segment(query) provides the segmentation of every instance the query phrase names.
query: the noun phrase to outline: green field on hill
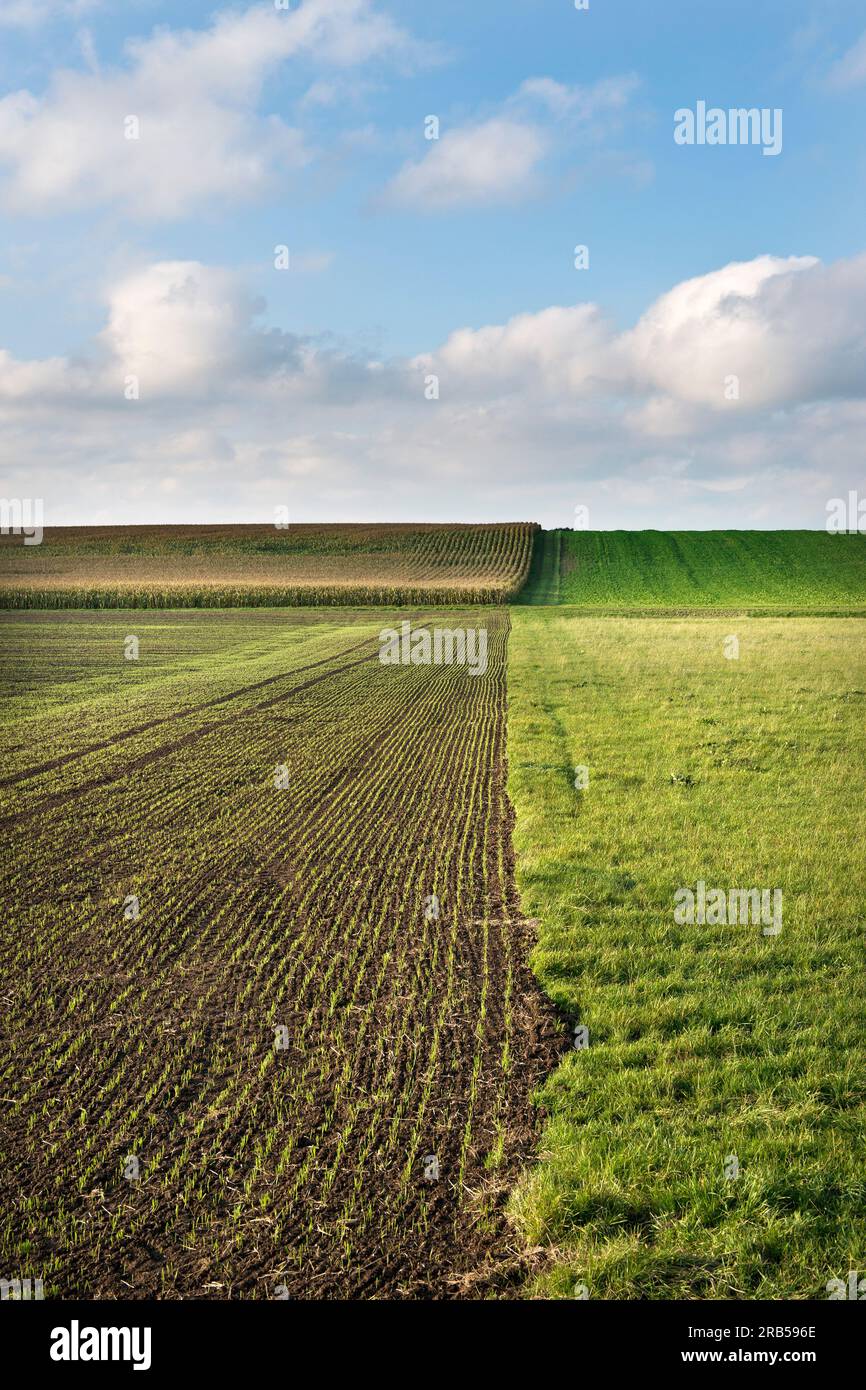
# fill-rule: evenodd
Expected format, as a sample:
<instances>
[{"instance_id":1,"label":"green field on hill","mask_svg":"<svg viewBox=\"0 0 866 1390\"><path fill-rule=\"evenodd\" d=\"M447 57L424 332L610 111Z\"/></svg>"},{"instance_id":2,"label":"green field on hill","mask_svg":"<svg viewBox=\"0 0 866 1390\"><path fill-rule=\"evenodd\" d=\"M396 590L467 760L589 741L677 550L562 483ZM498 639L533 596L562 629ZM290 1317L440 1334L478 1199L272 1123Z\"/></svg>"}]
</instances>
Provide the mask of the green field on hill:
<instances>
[{"instance_id":1,"label":"green field on hill","mask_svg":"<svg viewBox=\"0 0 866 1390\"><path fill-rule=\"evenodd\" d=\"M570 604L601 614L729 611L799 615L866 613L866 536L859 534L831 534L825 531L767 531L643 532L554 530L536 533L529 579L517 601L521 604Z\"/></svg>"}]
</instances>

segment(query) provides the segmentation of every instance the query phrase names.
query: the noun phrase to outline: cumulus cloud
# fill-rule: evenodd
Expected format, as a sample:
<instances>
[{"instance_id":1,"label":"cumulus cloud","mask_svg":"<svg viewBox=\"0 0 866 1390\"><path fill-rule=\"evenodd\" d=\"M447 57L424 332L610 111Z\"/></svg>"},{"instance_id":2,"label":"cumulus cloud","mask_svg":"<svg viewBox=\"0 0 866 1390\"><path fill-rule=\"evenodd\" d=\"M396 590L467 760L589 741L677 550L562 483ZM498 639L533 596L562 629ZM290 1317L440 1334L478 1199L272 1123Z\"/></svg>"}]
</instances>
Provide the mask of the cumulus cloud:
<instances>
[{"instance_id":1,"label":"cumulus cloud","mask_svg":"<svg viewBox=\"0 0 866 1390\"><path fill-rule=\"evenodd\" d=\"M214 385L224 392L227 379L242 373L250 355L251 326L260 305L251 299L231 272L193 262L164 262L147 267L123 279L110 293L108 323L97 340L100 381L105 382L110 372L117 377L136 376L145 395L206 392ZM263 349L271 347L271 353L259 351L259 361L270 367L283 335L258 335Z\"/></svg>"},{"instance_id":2,"label":"cumulus cloud","mask_svg":"<svg viewBox=\"0 0 866 1390\"><path fill-rule=\"evenodd\" d=\"M35 407L57 405L83 412L125 410L128 389L143 414L162 412L174 420L215 404L253 413L266 398L285 406L293 399L352 402L364 393L366 383L379 374L382 384L375 393L392 391L400 373L382 373L382 365L335 350L323 336L318 340L261 326L265 301L250 294L237 272L195 261L163 261L134 268L105 289L105 326L75 356L25 361L0 351L0 404Z\"/></svg>"},{"instance_id":3,"label":"cumulus cloud","mask_svg":"<svg viewBox=\"0 0 866 1390\"><path fill-rule=\"evenodd\" d=\"M415 359L382 361L333 349L326 341L261 327L262 303L249 296L236 274L187 260L138 267L107 288L104 327L75 357L25 361L0 353L0 423L5 449L4 495L43 495L50 521L267 518L276 504L289 504L295 518L363 519L385 515L478 519L518 516L569 525L574 504L590 504L592 525L666 525L673 505L680 525L823 525L825 502L862 478L862 441L866 415L866 255L826 266L809 257L765 257L720 268L670 288L624 333L594 304L555 306L499 324L456 330L436 349ZM126 401L122 384L129 373L141 378L140 400ZM739 375L739 400L725 397L725 378ZM439 378L438 400L424 393L431 374Z\"/></svg>"},{"instance_id":4,"label":"cumulus cloud","mask_svg":"<svg viewBox=\"0 0 866 1390\"><path fill-rule=\"evenodd\" d=\"M618 350L616 339L598 307L592 303L565 307L555 306L536 313L517 315L505 324L455 331L437 352L416 358L416 365L428 372L446 373L459 394L475 394L484 388L492 393L564 394L570 397L585 396L603 387L618 386L624 371L617 364Z\"/></svg>"},{"instance_id":5,"label":"cumulus cloud","mask_svg":"<svg viewBox=\"0 0 866 1390\"><path fill-rule=\"evenodd\" d=\"M746 263L736 263L675 287L648 310L626 341L640 380L683 400L723 411L727 404L721 384L730 376L738 378L741 402L748 408L786 407L799 401L862 395L866 373L866 255L824 268L813 257L761 257Z\"/></svg>"},{"instance_id":6,"label":"cumulus cloud","mask_svg":"<svg viewBox=\"0 0 866 1390\"><path fill-rule=\"evenodd\" d=\"M530 187L532 176L546 150L546 140L539 129L514 120L495 118L477 125L456 128L431 143L429 152L420 160L407 162L391 182L385 197L391 203L437 210L463 205L506 201L521 196Z\"/></svg>"},{"instance_id":7,"label":"cumulus cloud","mask_svg":"<svg viewBox=\"0 0 866 1390\"><path fill-rule=\"evenodd\" d=\"M141 220L183 217L215 199L246 199L263 193L278 175L303 167L312 158L300 132L275 116L261 116L257 110L265 82L288 58L309 56L342 69L385 55L418 56L419 48L391 19L375 10L373 0L305 0L297 7L285 12L266 5L218 14L208 29L178 31L158 28L151 37L127 42L125 66L98 71L58 71L44 96L23 89L0 100L0 196L11 210L43 214L62 208L110 204Z\"/></svg>"},{"instance_id":8,"label":"cumulus cloud","mask_svg":"<svg viewBox=\"0 0 866 1390\"><path fill-rule=\"evenodd\" d=\"M474 389L479 380L494 390L597 397L600 392L636 397L656 433L667 427L675 434L690 423L689 406L718 412L730 409L725 385L732 376L739 382L739 404L748 409L784 406L798 401L862 394L866 374L866 255L825 268L814 257L760 257L681 282L649 307L632 330L616 334L595 304L582 304L515 316L508 324L455 332L437 352L417 359L428 370L449 372L461 392Z\"/></svg>"},{"instance_id":9,"label":"cumulus cloud","mask_svg":"<svg viewBox=\"0 0 866 1390\"><path fill-rule=\"evenodd\" d=\"M567 86L548 77L527 79L494 116L444 130L421 158L407 161L390 182L384 193L384 203L430 211L509 202L524 198L543 189L540 170L546 156L554 154L565 130L571 140L582 127L585 137L602 135L596 119L625 109L639 84L636 76L612 77L587 86Z\"/></svg>"},{"instance_id":10,"label":"cumulus cloud","mask_svg":"<svg viewBox=\"0 0 866 1390\"><path fill-rule=\"evenodd\" d=\"M106 325L77 357L33 362L15 361L8 353L0 356L0 401L61 397L83 409L89 401L104 407L124 402L128 382L134 378L139 400L182 402L247 393L251 386L273 380L288 367L297 370L303 362L304 344L296 336L259 328L256 321L265 304L249 295L236 273L190 260L149 264L127 274L106 290Z\"/></svg>"}]
</instances>

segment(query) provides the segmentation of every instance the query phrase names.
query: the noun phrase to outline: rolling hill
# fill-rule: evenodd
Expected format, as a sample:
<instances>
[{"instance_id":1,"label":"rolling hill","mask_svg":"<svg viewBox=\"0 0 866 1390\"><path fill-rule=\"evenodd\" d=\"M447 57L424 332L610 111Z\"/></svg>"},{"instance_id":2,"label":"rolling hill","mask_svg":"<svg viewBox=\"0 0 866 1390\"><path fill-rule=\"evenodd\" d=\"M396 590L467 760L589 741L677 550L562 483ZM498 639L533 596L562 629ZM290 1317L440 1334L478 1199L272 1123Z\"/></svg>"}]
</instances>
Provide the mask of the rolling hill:
<instances>
[{"instance_id":1,"label":"rolling hill","mask_svg":"<svg viewBox=\"0 0 866 1390\"><path fill-rule=\"evenodd\" d=\"M537 532L529 578L517 601L522 604L568 604L599 614L661 615L665 613L744 612L789 615L866 613L866 536L818 531L718 531L694 532L556 530Z\"/></svg>"}]
</instances>

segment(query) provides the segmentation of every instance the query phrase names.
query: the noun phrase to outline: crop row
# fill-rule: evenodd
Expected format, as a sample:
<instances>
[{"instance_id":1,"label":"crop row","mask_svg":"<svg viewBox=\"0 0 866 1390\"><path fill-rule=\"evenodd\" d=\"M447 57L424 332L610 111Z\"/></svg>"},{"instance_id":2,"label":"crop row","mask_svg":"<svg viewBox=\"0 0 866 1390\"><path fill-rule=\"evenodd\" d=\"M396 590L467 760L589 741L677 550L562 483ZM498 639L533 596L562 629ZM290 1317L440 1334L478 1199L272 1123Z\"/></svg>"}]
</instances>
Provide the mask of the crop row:
<instances>
[{"instance_id":1,"label":"crop row","mask_svg":"<svg viewBox=\"0 0 866 1390\"><path fill-rule=\"evenodd\" d=\"M0 538L0 604L9 609L251 607L372 605L501 604L518 592L528 575L536 526L520 523L482 526L368 527L359 538L348 526L341 546L340 529L299 528L313 533L296 541L294 534L269 527L226 529L206 543L182 528L153 528L152 536L136 527L125 550L119 537L103 535L104 528L79 528L70 537L62 529L47 530L41 545L28 547L15 537Z\"/></svg>"},{"instance_id":2,"label":"crop row","mask_svg":"<svg viewBox=\"0 0 866 1390\"><path fill-rule=\"evenodd\" d=\"M437 1287L493 1247L501 1218L467 1209L467 1194L489 1186L484 1163L511 1160L528 1128L532 1037L514 1016L523 930L507 871L507 805L504 793L504 661L508 620L498 611L483 615L490 637L488 673L479 678L460 668L388 668L344 638L324 664L272 678L272 654L247 670L245 692L205 711L189 701L177 718L97 752L87 699L79 707L81 758L16 786L17 822L8 818L4 894L17 929L4 941L4 977L13 982L12 1024L5 1039L2 1088L11 1105L1 1239L10 1266L31 1265L62 1295L116 1292L269 1296L280 1285L305 1294ZM274 769L288 768L288 786L275 786ZM425 1177L425 1159L438 1163L439 1180ZM130 1158L138 1159L139 1176L124 1177Z\"/></svg>"}]
</instances>

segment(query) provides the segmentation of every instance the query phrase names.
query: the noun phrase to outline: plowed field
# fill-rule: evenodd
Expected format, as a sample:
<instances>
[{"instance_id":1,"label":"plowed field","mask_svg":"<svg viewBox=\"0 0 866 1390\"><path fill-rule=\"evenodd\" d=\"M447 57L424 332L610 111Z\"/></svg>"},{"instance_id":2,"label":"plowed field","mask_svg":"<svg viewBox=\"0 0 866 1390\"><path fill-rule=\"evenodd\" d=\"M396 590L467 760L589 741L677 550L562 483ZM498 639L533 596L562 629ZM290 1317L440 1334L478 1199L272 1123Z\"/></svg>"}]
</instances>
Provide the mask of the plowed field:
<instances>
[{"instance_id":1,"label":"plowed field","mask_svg":"<svg viewBox=\"0 0 866 1390\"><path fill-rule=\"evenodd\" d=\"M521 915L512 877L511 810L505 788L507 610L450 610L443 626L487 628L490 654L485 675L460 666L385 666L378 659L383 614L270 612L4 614L5 683L12 695L0 790L3 829L2 1034L0 1208L3 1267L44 1278L46 1297L466 1297L506 1288L526 1271L502 1211L508 1190L537 1137L531 1093L563 1048L556 1022L527 966L531 929ZM124 658L131 635L139 639L138 659ZM440 622L418 612L412 626Z\"/></svg>"}]
</instances>

